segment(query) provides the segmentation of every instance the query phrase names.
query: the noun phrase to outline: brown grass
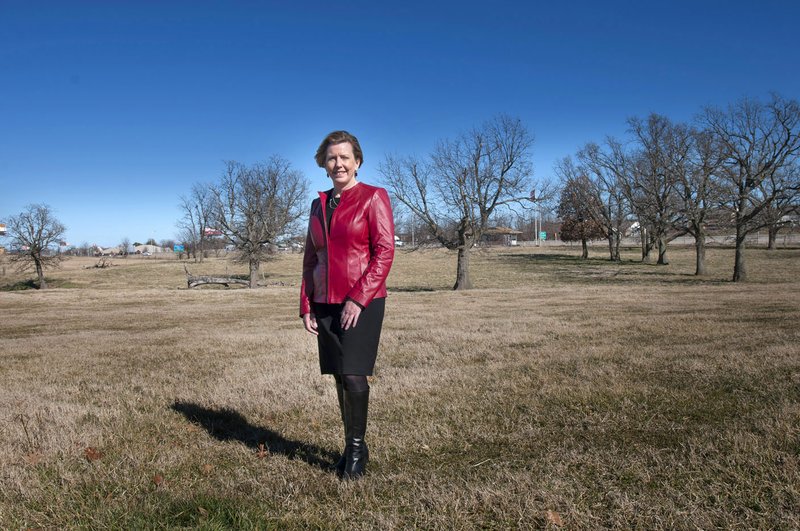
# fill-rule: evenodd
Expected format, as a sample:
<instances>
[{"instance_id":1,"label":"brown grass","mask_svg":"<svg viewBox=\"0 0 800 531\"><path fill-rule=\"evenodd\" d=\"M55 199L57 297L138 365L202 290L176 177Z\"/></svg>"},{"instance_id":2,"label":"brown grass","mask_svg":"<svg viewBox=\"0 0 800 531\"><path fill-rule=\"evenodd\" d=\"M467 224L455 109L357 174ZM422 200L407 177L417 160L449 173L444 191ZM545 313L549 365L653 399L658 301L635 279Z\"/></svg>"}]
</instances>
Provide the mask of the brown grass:
<instances>
[{"instance_id":1,"label":"brown grass","mask_svg":"<svg viewBox=\"0 0 800 531\"><path fill-rule=\"evenodd\" d=\"M366 479L342 484L325 468L337 459L342 437L331 380L319 375L314 341L302 331L297 314L298 255L285 255L266 265L261 289L186 289L182 264L175 260L127 259L107 269L83 269L95 260L75 259L49 274L57 290L0 291L0 525L5 528L174 528L541 528L562 520L564 528L797 528L800 524L800 294L800 250L748 250L750 284L731 284L732 250L710 249L708 278L694 278L692 251L674 249L670 267L638 264L634 248L619 265L607 262L600 250L584 263L570 249L477 251L473 259L473 281L481 289L451 293L455 258L445 251L399 252L389 283L391 293L373 388L369 435L372 462ZM227 262L213 260L189 266L193 274L245 273ZM10 272L0 279L0 288L26 280Z\"/></svg>"}]
</instances>

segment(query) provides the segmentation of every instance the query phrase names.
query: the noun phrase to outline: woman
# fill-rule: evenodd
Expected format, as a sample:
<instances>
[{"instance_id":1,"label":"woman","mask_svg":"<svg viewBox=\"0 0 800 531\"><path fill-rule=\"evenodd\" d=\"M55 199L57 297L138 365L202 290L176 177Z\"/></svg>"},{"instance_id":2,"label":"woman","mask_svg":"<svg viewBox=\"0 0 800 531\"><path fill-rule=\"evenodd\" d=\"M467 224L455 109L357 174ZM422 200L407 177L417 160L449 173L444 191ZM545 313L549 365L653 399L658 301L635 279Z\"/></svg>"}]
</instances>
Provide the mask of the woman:
<instances>
[{"instance_id":1,"label":"woman","mask_svg":"<svg viewBox=\"0 0 800 531\"><path fill-rule=\"evenodd\" d=\"M386 289L385 281L391 266L394 254L394 226L390 202L386 190L357 182L357 171L363 161L363 153L356 137L345 131L334 131L324 139L317 150L315 158L318 165L325 169L334 186L312 202L303 265L300 312L305 329L317 337L321 373L334 375L340 411L345 430L345 450L336 467L339 476L348 479L364 475L368 459L368 450L365 439L369 394L367 376L373 373L383 318Z\"/></svg>"}]
</instances>

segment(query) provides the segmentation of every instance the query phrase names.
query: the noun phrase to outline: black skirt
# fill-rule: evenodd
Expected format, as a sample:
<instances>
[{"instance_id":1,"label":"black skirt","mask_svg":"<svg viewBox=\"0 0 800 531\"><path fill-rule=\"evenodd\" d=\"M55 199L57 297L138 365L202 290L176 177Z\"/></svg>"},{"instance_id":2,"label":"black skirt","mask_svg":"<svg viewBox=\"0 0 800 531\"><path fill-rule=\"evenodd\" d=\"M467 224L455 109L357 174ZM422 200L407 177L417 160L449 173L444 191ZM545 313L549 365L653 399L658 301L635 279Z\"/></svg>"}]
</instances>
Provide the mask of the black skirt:
<instances>
[{"instance_id":1,"label":"black skirt","mask_svg":"<svg viewBox=\"0 0 800 531\"><path fill-rule=\"evenodd\" d=\"M385 308L385 298L376 298L360 313L357 325L345 331L341 329L340 321L343 304L327 304L313 303L312 307L316 318L317 323L320 369L322 374L372 375L375 363Z\"/></svg>"}]
</instances>

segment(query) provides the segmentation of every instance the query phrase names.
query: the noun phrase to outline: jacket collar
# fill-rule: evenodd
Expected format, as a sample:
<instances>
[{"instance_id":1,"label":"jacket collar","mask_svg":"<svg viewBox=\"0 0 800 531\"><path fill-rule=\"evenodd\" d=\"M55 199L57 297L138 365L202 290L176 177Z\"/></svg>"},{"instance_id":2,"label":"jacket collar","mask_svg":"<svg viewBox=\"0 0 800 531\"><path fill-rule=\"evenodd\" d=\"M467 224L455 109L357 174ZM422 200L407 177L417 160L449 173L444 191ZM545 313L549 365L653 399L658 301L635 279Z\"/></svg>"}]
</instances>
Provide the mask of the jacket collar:
<instances>
[{"instance_id":1,"label":"jacket collar","mask_svg":"<svg viewBox=\"0 0 800 531\"><path fill-rule=\"evenodd\" d=\"M361 182L357 181L355 185L343 191L341 195L343 198L345 195L349 195L349 192L353 191L361 188ZM318 191L318 195L323 202L327 199L328 195L334 190L332 188L325 191Z\"/></svg>"}]
</instances>

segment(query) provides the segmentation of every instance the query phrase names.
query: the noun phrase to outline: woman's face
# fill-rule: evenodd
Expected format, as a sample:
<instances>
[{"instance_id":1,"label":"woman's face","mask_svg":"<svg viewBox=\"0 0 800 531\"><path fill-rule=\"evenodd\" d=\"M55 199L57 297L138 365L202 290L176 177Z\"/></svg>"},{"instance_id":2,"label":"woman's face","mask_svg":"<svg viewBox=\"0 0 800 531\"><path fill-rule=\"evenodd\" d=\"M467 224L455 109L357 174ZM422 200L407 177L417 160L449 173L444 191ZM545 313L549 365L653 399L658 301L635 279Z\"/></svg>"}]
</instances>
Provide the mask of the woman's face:
<instances>
[{"instance_id":1,"label":"woman's face","mask_svg":"<svg viewBox=\"0 0 800 531\"><path fill-rule=\"evenodd\" d=\"M353 153L353 149L351 143L347 142L335 144L327 146L325 167L328 174L332 180L335 188L339 191L349 188L356 184L355 174L360 165L361 161L356 159Z\"/></svg>"}]
</instances>

